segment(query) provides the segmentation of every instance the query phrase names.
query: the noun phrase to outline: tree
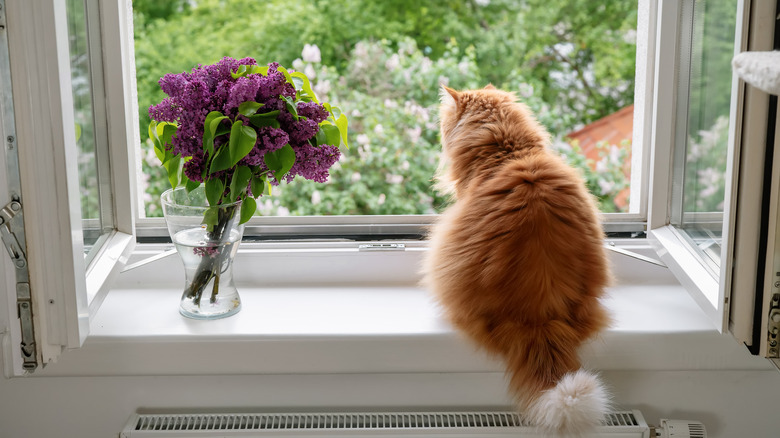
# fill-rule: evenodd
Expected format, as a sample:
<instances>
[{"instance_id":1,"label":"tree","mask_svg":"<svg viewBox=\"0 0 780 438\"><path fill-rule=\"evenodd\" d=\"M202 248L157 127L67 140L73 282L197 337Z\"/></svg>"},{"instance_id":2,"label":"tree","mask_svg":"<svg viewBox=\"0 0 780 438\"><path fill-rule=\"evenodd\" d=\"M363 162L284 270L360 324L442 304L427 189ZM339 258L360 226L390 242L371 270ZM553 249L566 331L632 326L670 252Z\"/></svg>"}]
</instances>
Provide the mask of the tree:
<instances>
[{"instance_id":1,"label":"tree","mask_svg":"<svg viewBox=\"0 0 780 438\"><path fill-rule=\"evenodd\" d=\"M314 73L317 93L350 112L352 147L333 172L329 184L319 185L298 181L274 196L260 201L267 214L404 214L438 212L447 202L430 188L440 149L436 119L439 88L442 83L458 88L479 88L489 83L516 92L558 139L578 126L608 114L633 100L634 44L630 37L636 26L636 2L611 2L603 6L586 0L421 0L392 0L377 2L354 0L317 0L291 3L284 0L183 0L164 7L149 0L136 0L136 60L142 133L148 123L147 108L164 97L156 82L163 74L188 70L199 63L212 63L224 56L256 58L260 63L275 61ZM157 215L155 200L167 185L149 145L143 145L144 170L149 176L147 215ZM298 59L305 44L317 44L322 62L304 62ZM593 173L590 186L596 194L606 198ZM580 167L588 164L574 159Z\"/></svg>"}]
</instances>

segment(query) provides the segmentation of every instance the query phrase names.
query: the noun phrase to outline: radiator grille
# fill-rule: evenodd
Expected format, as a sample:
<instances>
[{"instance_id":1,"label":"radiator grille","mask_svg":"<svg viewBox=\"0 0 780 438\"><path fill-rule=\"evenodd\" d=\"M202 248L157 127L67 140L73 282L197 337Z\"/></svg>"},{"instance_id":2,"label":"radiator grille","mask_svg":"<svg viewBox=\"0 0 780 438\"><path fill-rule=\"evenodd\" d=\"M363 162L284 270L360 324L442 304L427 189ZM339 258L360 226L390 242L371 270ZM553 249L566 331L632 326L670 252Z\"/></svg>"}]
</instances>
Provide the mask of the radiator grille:
<instances>
[{"instance_id":1,"label":"radiator grille","mask_svg":"<svg viewBox=\"0 0 780 438\"><path fill-rule=\"evenodd\" d=\"M706 438L706 432L703 424L699 423L695 423L691 422L688 427L689 427L689 438Z\"/></svg>"},{"instance_id":2,"label":"radiator grille","mask_svg":"<svg viewBox=\"0 0 780 438\"><path fill-rule=\"evenodd\" d=\"M139 431L162 431L221 430L244 431L269 430L323 430L346 429L440 429L463 428L506 428L528 426L517 413L509 412L428 413L427 413L370 413L254 414L210 414L138 415L134 430ZM609 413L604 422L604 427L619 426L638 426L637 418L632 411Z\"/></svg>"}]
</instances>

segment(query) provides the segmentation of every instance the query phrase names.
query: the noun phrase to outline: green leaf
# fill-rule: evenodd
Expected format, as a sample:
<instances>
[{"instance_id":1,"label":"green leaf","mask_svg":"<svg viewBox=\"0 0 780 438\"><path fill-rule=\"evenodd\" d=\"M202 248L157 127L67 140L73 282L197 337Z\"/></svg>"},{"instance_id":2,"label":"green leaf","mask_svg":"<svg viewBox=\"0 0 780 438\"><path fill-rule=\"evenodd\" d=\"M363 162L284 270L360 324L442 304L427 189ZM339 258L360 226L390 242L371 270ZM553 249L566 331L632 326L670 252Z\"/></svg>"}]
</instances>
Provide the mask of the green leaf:
<instances>
[{"instance_id":1,"label":"green leaf","mask_svg":"<svg viewBox=\"0 0 780 438\"><path fill-rule=\"evenodd\" d=\"M256 210L257 206L255 199L247 196L242 202L240 216L240 224L248 222L254 214Z\"/></svg>"},{"instance_id":2,"label":"green leaf","mask_svg":"<svg viewBox=\"0 0 780 438\"><path fill-rule=\"evenodd\" d=\"M248 117L249 120L252 125L259 128L270 126L278 129L281 126L276 118L280 112L279 110L275 110L266 113L254 114Z\"/></svg>"},{"instance_id":3,"label":"green leaf","mask_svg":"<svg viewBox=\"0 0 780 438\"><path fill-rule=\"evenodd\" d=\"M160 151L155 153L163 164L174 155L171 153L166 155L166 150L170 148L165 147L167 143L170 143L173 135L176 131L176 125L168 122L157 122L152 120L149 125L148 131L149 137L152 141L155 147L155 148Z\"/></svg>"},{"instance_id":4,"label":"green leaf","mask_svg":"<svg viewBox=\"0 0 780 438\"><path fill-rule=\"evenodd\" d=\"M251 66L247 66L247 74L259 74L263 76L267 76L268 74L269 67L267 66L263 66L253 65Z\"/></svg>"},{"instance_id":5,"label":"green leaf","mask_svg":"<svg viewBox=\"0 0 780 438\"><path fill-rule=\"evenodd\" d=\"M250 181L250 185L252 193L255 198L262 196L265 190L266 179L265 175L254 175Z\"/></svg>"},{"instance_id":6,"label":"green leaf","mask_svg":"<svg viewBox=\"0 0 780 438\"><path fill-rule=\"evenodd\" d=\"M192 180L188 178L185 184L185 188L187 192L188 193L197 188L201 185L201 183L197 181Z\"/></svg>"},{"instance_id":7,"label":"green leaf","mask_svg":"<svg viewBox=\"0 0 780 438\"><path fill-rule=\"evenodd\" d=\"M249 117L250 120L260 118L272 118L274 119L279 115L280 111L278 110L274 110L266 113L255 114Z\"/></svg>"},{"instance_id":8,"label":"green leaf","mask_svg":"<svg viewBox=\"0 0 780 438\"><path fill-rule=\"evenodd\" d=\"M279 96L285 101L288 112L293 116L293 119L297 121L299 117L297 113L297 108L295 104L292 99L286 96Z\"/></svg>"},{"instance_id":9,"label":"green leaf","mask_svg":"<svg viewBox=\"0 0 780 438\"><path fill-rule=\"evenodd\" d=\"M295 85L291 76L287 69L281 66L277 66L277 71L281 73L285 76L287 82L294 86L296 86Z\"/></svg>"},{"instance_id":10,"label":"green leaf","mask_svg":"<svg viewBox=\"0 0 780 438\"><path fill-rule=\"evenodd\" d=\"M271 152L264 154L264 160L268 168L274 171L274 178L281 183L282 178L288 173L295 163L295 153L292 147L288 144L276 151Z\"/></svg>"},{"instance_id":11,"label":"green leaf","mask_svg":"<svg viewBox=\"0 0 780 438\"><path fill-rule=\"evenodd\" d=\"M245 194L252 174L251 170L246 166L238 166L233 174L230 185L230 196L231 202L235 202L241 195Z\"/></svg>"},{"instance_id":12,"label":"green leaf","mask_svg":"<svg viewBox=\"0 0 780 438\"><path fill-rule=\"evenodd\" d=\"M181 169L180 163L181 159L179 155L178 155L167 161L163 165L167 172L169 181L171 185L171 187L175 189L179 184Z\"/></svg>"},{"instance_id":13,"label":"green leaf","mask_svg":"<svg viewBox=\"0 0 780 438\"><path fill-rule=\"evenodd\" d=\"M218 207L212 206L205 211L204 216L202 223L203 224L207 225L208 231L212 231L214 226L218 225Z\"/></svg>"},{"instance_id":14,"label":"green leaf","mask_svg":"<svg viewBox=\"0 0 780 438\"><path fill-rule=\"evenodd\" d=\"M327 105L326 108L330 112L332 113L334 121L335 120L337 120L342 114L342 112L340 108L336 106L333 106Z\"/></svg>"},{"instance_id":15,"label":"green leaf","mask_svg":"<svg viewBox=\"0 0 780 438\"><path fill-rule=\"evenodd\" d=\"M327 137L323 129L322 128L322 124L321 124L319 129L316 134L314 138L315 142L311 144L315 146L320 145L327 144ZM311 143L311 138L310 141Z\"/></svg>"},{"instance_id":16,"label":"green leaf","mask_svg":"<svg viewBox=\"0 0 780 438\"><path fill-rule=\"evenodd\" d=\"M213 173L221 171L227 169L231 167L230 154L229 149L227 145L222 145L216 152L213 158L209 167L209 173Z\"/></svg>"},{"instance_id":17,"label":"green leaf","mask_svg":"<svg viewBox=\"0 0 780 438\"><path fill-rule=\"evenodd\" d=\"M346 115L342 114L336 119L336 125L341 135L344 144L348 149L348 141L347 137L348 133L348 121Z\"/></svg>"},{"instance_id":18,"label":"green leaf","mask_svg":"<svg viewBox=\"0 0 780 438\"><path fill-rule=\"evenodd\" d=\"M257 134L255 130L248 126L244 126L242 121L236 121L233 125L231 131L229 144L230 156L230 167L235 166L238 162L249 154L254 147L257 138Z\"/></svg>"},{"instance_id":19,"label":"green leaf","mask_svg":"<svg viewBox=\"0 0 780 438\"><path fill-rule=\"evenodd\" d=\"M225 116L221 112L217 111L213 111L208 113L204 121L204 134L213 135L217 124L211 123L216 120L224 120Z\"/></svg>"},{"instance_id":20,"label":"green leaf","mask_svg":"<svg viewBox=\"0 0 780 438\"><path fill-rule=\"evenodd\" d=\"M294 82L295 88L303 92L302 96L308 96L313 102L318 103L316 96L311 86L310 80L308 78L303 72L295 72L291 74L291 76Z\"/></svg>"},{"instance_id":21,"label":"green leaf","mask_svg":"<svg viewBox=\"0 0 780 438\"><path fill-rule=\"evenodd\" d=\"M158 125L158 130L161 125L162 127L162 136L160 139L163 146L167 149L170 149L166 147L169 144L171 144L173 135L177 132L177 126L170 123L165 122Z\"/></svg>"},{"instance_id":22,"label":"green leaf","mask_svg":"<svg viewBox=\"0 0 780 438\"><path fill-rule=\"evenodd\" d=\"M320 126L320 130L317 138L319 144L326 144L338 147L341 143L340 132L339 128L333 125L328 122L322 122ZM320 133L322 133L324 137L324 141L320 142Z\"/></svg>"},{"instance_id":23,"label":"green leaf","mask_svg":"<svg viewBox=\"0 0 780 438\"><path fill-rule=\"evenodd\" d=\"M249 116L249 120L252 125L258 128L267 127L280 128L280 123L275 118L265 117L261 117L258 115Z\"/></svg>"},{"instance_id":24,"label":"green leaf","mask_svg":"<svg viewBox=\"0 0 780 438\"><path fill-rule=\"evenodd\" d=\"M204 123L203 145L206 152L210 155L214 155L213 145L214 139L216 136L216 132L223 120L228 118L218 111L211 111L206 117Z\"/></svg>"},{"instance_id":25,"label":"green leaf","mask_svg":"<svg viewBox=\"0 0 780 438\"><path fill-rule=\"evenodd\" d=\"M161 147L158 142L154 142L154 150L155 154L162 164L164 161L165 157L165 153L161 148Z\"/></svg>"},{"instance_id":26,"label":"green leaf","mask_svg":"<svg viewBox=\"0 0 780 438\"><path fill-rule=\"evenodd\" d=\"M163 149L162 144L159 137L157 128L158 124L159 123L153 120L152 120L149 125L148 131L149 135L149 138L152 140L155 145L160 147L160 149Z\"/></svg>"},{"instance_id":27,"label":"green leaf","mask_svg":"<svg viewBox=\"0 0 780 438\"><path fill-rule=\"evenodd\" d=\"M214 134L215 138L225 134L229 133L231 129L231 126L226 124L220 123L216 129Z\"/></svg>"},{"instance_id":28,"label":"green leaf","mask_svg":"<svg viewBox=\"0 0 780 438\"><path fill-rule=\"evenodd\" d=\"M208 202L210 206L214 206L218 205L221 199L224 192L224 184L222 180L218 178L213 178L205 181L205 192Z\"/></svg>"},{"instance_id":29,"label":"green leaf","mask_svg":"<svg viewBox=\"0 0 780 438\"><path fill-rule=\"evenodd\" d=\"M248 101L241 103L238 107L238 111L240 114L248 117L256 113L258 109L264 106L265 104L252 101Z\"/></svg>"},{"instance_id":30,"label":"green leaf","mask_svg":"<svg viewBox=\"0 0 780 438\"><path fill-rule=\"evenodd\" d=\"M158 139L156 139L156 127L157 123L155 120L151 120L148 127L148 136L153 143L157 144Z\"/></svg>"},{"instance_id":31,"label":"green leaf","mask_svg":"<svg viewBox=\"0 0 780 438\"><path fill-rule=\"evenodd\" d=\"M231 75L233 79L237 79L246 75L247 73L247 66L245 65L240 65L236 72L231 72Z\"/></svg>"}]
</instances>

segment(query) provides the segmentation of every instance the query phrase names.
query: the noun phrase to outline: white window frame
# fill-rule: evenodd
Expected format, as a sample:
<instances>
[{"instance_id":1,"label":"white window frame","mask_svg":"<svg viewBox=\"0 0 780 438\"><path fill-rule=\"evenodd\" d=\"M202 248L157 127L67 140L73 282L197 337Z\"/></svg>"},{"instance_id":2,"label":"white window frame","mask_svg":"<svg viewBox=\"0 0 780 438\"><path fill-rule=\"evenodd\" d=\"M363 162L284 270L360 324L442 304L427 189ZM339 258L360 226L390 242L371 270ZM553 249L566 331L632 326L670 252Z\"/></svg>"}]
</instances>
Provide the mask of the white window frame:
<instances>
[{"instance_id":1,"label":"white window frame","mask_svg":"<svg viewBox=\"0 0 780 438\"><path fill-rule=\"evenodd\" d=\"M139 236L156 236L164 227L161 219L149 219L149 229L136 225L139 210L135 183L136 167L133 144L139 144L133 58L131 0L100 1L103 60L114 195L116 229L104 250L89 268L84 266L78 191L75 182L75 142L63 140L74 138L65 10L63 2L55 0L38 0L29 2L15 1L6 7L11 52L17 138L20 142L20 164L30 267L36 318L36 339L42 364L56 360L64 348L78 348L88 336L89 322L134 246L137 231ZM674 67L677 42L679 19L674 12L683 0L639 0L640 14L639 38L645 43L637 48L637 69L643 79L636 89L635 146L632 180L632 197L639 188L640 210L627 214L605 215L608 229L638 231L646 224L652 240L660 245L661 255L692 295L722 331L725 307L712 306L716 311L707 310L708 299L700 290L718 283L695 273L697 264L684 256L689 253L669 228L669 171L674 128ZM314 229L319 236L362 233L396 235L421 233L434 220L435 216L407 216L399 217L336 217L337 227L330 227L335 218L257 218L249 225L248 235L254 231L297 235ZM330 241L277 245L268 250L287 257L322 258L346 254L355 258L356 244ZM17 356L20 336L13 298L8 297L4 324L9 328L3 338L7 374L24 375ZM13 267L5 260L4 280L9 292L14 287ZM376 255L371 259L381 268L384 258ZM421 247L409 253L416 257ZM714 301L722 304L725 294ZM649 171L640 163L650 163ZM37 29L50 29L45 34Z\"/></svg>"},{"instance_id":2,"label":"white window frame","mask_svg":"<svg viewBox=\"0 0 780 438\"><path fill-rule=\"evenodd\" d=\"M112 48L103 52L104 73L106 78L105 98L108 133L108 150L112 171L110 185L113 191L115 224L114 231L108 234L89 267L85 263L77 169L77 161L65 1L8 1L4 8L11 66L15 127L4 127L3 137L14 135L18 158L27 252L38 364L46 364L57 360L64 349L79 348L88 337L90 320L134 246L134 173L129 166L133 161L131 144L136 140L133 116L136 112L131 103L133 79L127 66L132 54L131 38L125 18L128 11L111 2L101 2L98 10L105 46ZM25 373L18 350L21 340L21 332L16 315L15 291L16 281L12 266L4 262L3 280L7 290L14 292L14 297L8 299L8 332L3 341L6 358L12 358L10 374L19 375ZM9 198L8 191L3 191L0 196Z\"/></svg>"},{"instance_id":3,"label":"white window frame","mask_svg":"<svg viewBox=\"0 0 780 438\"><path fill-rule=\"evenodd\" d=\"M747 240L746 234L757 234L757 219L760 214L760 184L758 172L744 172L764 159L750 149L752 143L765 141L767 100L759 98L746 99L744 84L734 75L732 82L726 177L726 187L719 273L714 273L683 233L672 224L672 173L677 130L675 125L681 118L677 115L679 90L677 75L681 68L679 62L681 49L679 42L683 27L681 11L683 7L692 7L692 0L665 0L659 3L657 45L666 49L670 56L658 51L656 61L654 113L648 222L648 237L660 256L720 332L731 330L748 331L735 327L752 326L753 302L756 267L755 252L751 253L750 249L756 248L755 238ZM735 54L747 50L749 34L762 40L751 44L753 49L771 47L773 23L775 5L771 2L754 2L738 1L735 38ZM730 300L736 279L740 281L740 296L742 305L733 306ZM735 256L735 248L742 249L739 260ZM740 238L736 239L737 223L741 229ZM733 308L736 312L730 325L730 312ZM745 286L751 281L754 285L746 290ZM746 340L745 335L740 334L737 339ZM763 123L763 129L757 129ZM749 111L750 117L744 115Z\"/></svg>"}]
</instances>

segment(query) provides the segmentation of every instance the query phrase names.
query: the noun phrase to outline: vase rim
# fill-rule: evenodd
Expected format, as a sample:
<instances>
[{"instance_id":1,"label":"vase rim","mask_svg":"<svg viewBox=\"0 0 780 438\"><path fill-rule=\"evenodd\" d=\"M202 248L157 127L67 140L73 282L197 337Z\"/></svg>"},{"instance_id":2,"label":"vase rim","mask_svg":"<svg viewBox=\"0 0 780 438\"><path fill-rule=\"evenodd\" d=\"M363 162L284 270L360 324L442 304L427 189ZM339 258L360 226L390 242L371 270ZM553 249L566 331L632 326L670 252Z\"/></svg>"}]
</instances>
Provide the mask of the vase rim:
<instances>
[{"instance_id":1,"label":"vase rim","mask_svg":"<svg viewBox=\"0 0 780 438\"><path fill-rule=\"evenodd\" d=\"M211 207L207 202L203 205L196 205L180 204L174 201L173 197L171 195L175 192L185 191L185 187L169 188L160 195L161 204L183 206L188 208L205 210ZM240 199L234 202L219 204L215 207L219 208L223 208L240 205L243 202ZM202 185L189 192L190 193L200 191L205 191L205 187Z\"/></svg>"}]
</instances>

